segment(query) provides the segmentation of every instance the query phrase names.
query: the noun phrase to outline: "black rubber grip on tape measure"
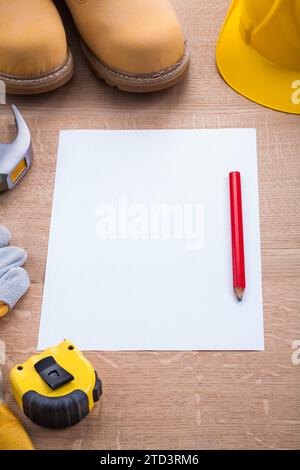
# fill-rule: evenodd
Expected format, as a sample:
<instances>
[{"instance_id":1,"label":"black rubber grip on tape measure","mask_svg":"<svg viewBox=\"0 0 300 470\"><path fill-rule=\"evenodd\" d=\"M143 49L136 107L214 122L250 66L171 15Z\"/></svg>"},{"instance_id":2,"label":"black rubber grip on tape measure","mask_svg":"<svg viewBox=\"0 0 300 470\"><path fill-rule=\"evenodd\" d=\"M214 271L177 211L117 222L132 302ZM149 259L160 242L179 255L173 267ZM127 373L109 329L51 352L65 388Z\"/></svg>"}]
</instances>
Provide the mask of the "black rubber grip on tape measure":
<instances>
[{"instance_id":1,"label":"black rubber grip on tape measure","mask_svg":"<svg viewBox=\"0 0 300 470\"><path fill-rule=\"evenodd\" d=\"M69 394L58 397L48 397L40 394L34 391L29 391L24 394L22 400L24 414L36 424L46 427L57 428L62 428L76 424L84 418L89 412L88 396L82 390L75 390Z\"/></svg>"},{"instance_id":2,"label":"black rubber grip on tape measure","mask_svg":"<svg viewBox=\"0 0 300 470\"><path fill-rule=\"evenodd\" d=\"M93 391L93 400L95 404L100 398L102 394L102 383L98 376L96 370L95 373L95 385Z\"/></svg>"}]
</instances>

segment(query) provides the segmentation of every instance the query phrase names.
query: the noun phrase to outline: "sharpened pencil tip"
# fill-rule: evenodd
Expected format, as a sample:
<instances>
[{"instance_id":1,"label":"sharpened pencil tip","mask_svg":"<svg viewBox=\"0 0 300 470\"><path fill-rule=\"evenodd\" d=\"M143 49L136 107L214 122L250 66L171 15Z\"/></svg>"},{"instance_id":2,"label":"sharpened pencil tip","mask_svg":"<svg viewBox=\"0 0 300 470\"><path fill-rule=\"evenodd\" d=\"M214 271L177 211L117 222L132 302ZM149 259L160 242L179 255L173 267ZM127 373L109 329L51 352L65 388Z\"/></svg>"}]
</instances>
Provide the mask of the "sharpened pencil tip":
<instances>
[{"instance_id":1,"label":"sharpened pencil tip","mask_svg":"<svg viewBox=\"0 0 300 470\"><path fill-rule=\"evenodd\" d=\"M244 290L244 289L239 288L235 288L234 290L238 301L241 302L243 300Z\"/></svg>"}]
</instances>

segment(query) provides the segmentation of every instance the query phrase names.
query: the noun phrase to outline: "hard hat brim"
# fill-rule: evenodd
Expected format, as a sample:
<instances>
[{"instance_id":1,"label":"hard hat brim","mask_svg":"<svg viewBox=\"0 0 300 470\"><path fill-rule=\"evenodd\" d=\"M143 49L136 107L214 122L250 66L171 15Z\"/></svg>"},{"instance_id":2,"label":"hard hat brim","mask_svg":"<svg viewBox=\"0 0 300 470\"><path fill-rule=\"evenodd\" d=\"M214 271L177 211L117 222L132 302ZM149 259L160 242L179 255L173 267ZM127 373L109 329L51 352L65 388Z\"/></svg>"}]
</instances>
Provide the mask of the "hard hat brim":
<instances>
[{"instance_id":1,"label":"hard hat brim","mask_svg":"<svg viewBox=\"0 0 300 470\"><path fill-rule=\"evenodd\" d=\"M251 45L244 40L241 34L240 29L241 2L233 2L233 3L227 15L218 40L216 54L217 65L220 73L229 86L245 97L257 103L272 109L294 114L300 114L300 93L297 92L300 82L300 70L294 70L275 64L261 56Z\"/></svg>"}]
</instances>

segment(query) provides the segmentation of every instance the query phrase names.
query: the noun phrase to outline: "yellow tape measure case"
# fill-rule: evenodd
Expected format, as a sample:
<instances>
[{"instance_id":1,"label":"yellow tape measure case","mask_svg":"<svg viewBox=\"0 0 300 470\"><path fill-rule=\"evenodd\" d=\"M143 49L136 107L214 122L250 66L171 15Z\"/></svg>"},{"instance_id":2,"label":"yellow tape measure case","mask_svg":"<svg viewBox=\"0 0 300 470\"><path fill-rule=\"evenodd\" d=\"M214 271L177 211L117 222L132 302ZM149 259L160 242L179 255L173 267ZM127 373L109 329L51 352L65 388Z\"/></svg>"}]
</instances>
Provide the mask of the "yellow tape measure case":
<instances>
[{"instance_id":1,"label":"yellow tape measure case","mask_svg":"<svg viewBox=\"0 0 300 470\"><path fill-rule=\"evenodd\" d=\"M24 363L16 366L11 370L10 378L15 399L27 417L37 424L47 427L62 428L78 423L89 413L102 394L102 383L92 365L70 341L66 340L57 346L49 348L42 353L31 357Z\"/></svg>"}]
</instances>

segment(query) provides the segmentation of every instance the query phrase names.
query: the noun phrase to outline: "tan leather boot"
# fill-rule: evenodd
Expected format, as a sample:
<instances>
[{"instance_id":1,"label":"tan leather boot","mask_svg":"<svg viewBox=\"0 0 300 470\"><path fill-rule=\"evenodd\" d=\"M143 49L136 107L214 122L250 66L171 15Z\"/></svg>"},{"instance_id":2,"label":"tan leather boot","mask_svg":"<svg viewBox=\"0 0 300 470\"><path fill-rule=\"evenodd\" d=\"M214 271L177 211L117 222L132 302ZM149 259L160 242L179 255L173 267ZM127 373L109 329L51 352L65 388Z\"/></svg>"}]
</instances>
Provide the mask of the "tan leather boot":
<instances>
[{"instance_id":1,"label":"tan leather boot","mask_svg":"<svg viewBox=\"0 0 300 470\"><path fill-rule=\"evenodd\" d=\"M117 87L122 90L134 92L145 92L154 91L170 87L182 79L189 65L189 55L180 24L173 9L168 0L65 0L70 10L81 37L83 50L91 67L99 78L103 78L109 85Z\"/></svg>"},{"instance_id":2,"label":"tan leather boot","mask_svg":"<svg viewBox=\"0 0 300 470\"><path fill-rule=\"evenodd\" d=\"M70 79L73 73L73 62L71 54L67 46L65 31L59 15L51 0L0 0L0 80L5 81L7 93L20 94L40 93L52 90L62 85Z\"/></svg>"}]
</instances>

